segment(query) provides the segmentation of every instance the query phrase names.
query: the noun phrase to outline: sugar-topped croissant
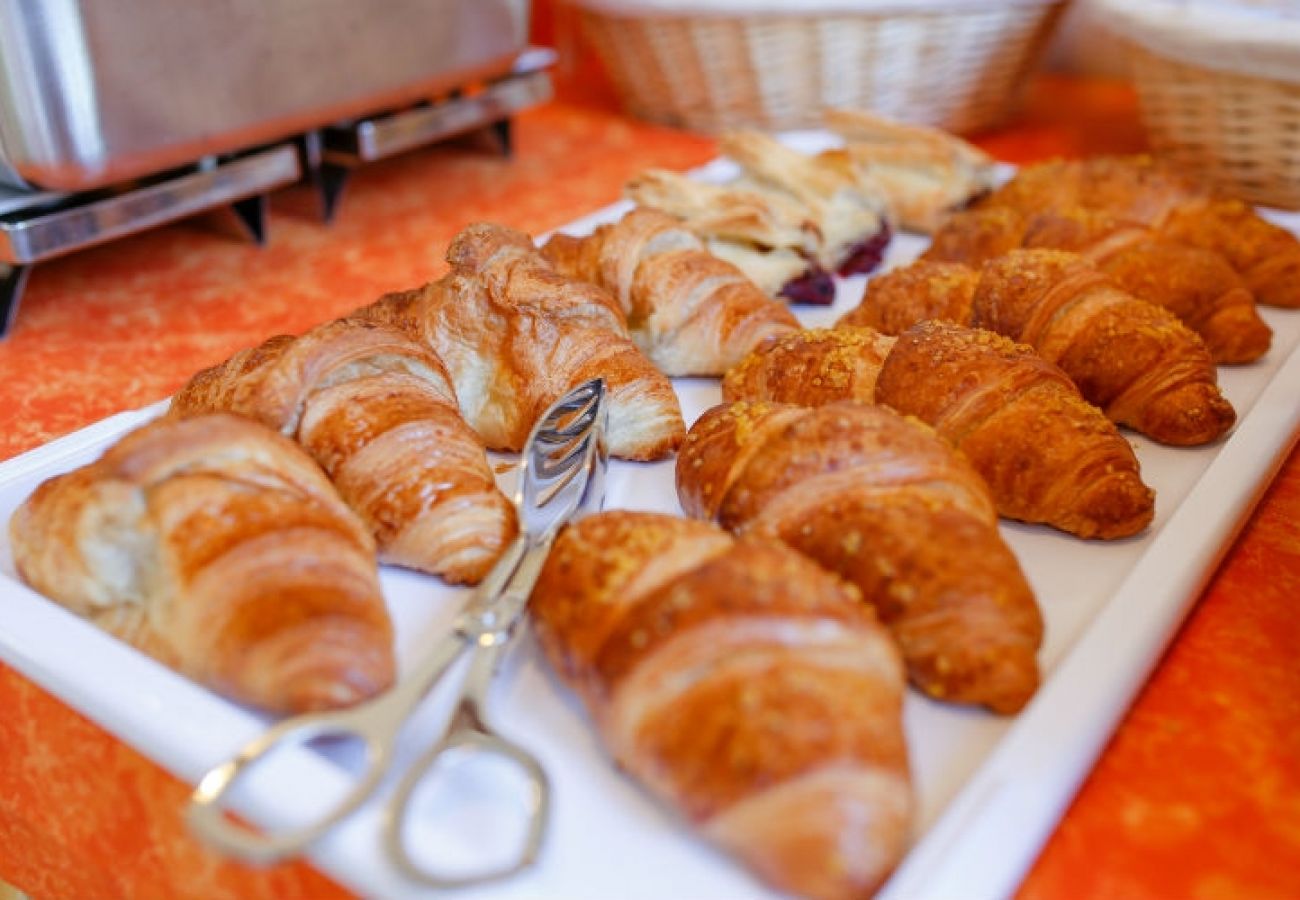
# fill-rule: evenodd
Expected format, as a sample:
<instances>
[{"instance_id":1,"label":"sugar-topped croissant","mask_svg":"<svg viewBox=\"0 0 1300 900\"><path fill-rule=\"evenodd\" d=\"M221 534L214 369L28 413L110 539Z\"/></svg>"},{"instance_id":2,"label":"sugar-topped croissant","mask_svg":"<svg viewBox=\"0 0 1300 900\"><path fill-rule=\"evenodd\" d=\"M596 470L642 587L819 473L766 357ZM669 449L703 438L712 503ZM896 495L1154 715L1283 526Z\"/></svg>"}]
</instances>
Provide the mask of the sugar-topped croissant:
<instances>
[{"instance_id":1,"label":"sugar-topped croissant","mask_svg":"<svg viewBox=\"0 0 1300 900\"><path fill-rule=\"evenodd\" d=\"M498 489L482 443L461 417L450 378L438 357L399 330L375 323L337 319L296 337L277 336L195 376L172 400L171 414L184 417L222 410L246 416L296 439L324 469L339 491L375 535L381 560L437 574L453 582L474 582L482 578L517 531L513 506Z\"/></svg>"},{"instance_id":2,"label":"sugar-topped croissant","mask_svg":"<svg viewBox=\"0 0 1300 900\"><path fill-rule=\"evenodd\" d=\"M531 619L551 665L582 698L611 756L627 771L706 836L779 890L827 900L869 896L896 864L907 842L913 803L901 719L903 672L893 641L850 586L776 541L752 537L737 539L706 523L656 514L616 511L583 519L560 534L530 600Z\"/></svg>"},{"instance_id":3,"label":"sugar-topped croissant","mask_svg":"<svg viewBox=\"0 0 1300 900\"><path fill-rule=\"evenodd\" d=\"M232 699L279 714L351 705L388 687L394 676L392 629L379 586L372 538L302 449L268 428L236 416L212 415L185 420L157 419L117 441L96 462L44 482L16 511L9 525L18 574L37 590L161 662Z\"/></svg>"},{"instance_id":4,"label":"sugar-topped croissant","mask_svg":"<svg viewBox=\"0 0 1300 900\"><path fill-rule=\"evenodd\" d=\"M986 481L1001 515L1019 520L1044 523L1081 537L1110 539L1136 534L1148 525L1154 513L1154 493L1141 481L1139 463L1128 442L1099 410L1086 402L1062 371L1027 348L993 333L948 323L928 321L909 327L896 339L865 328L814 329L791 335L754 353L725 376L723 387L724 401L765 400L811 406L847 399L883 403L902 413L917 416L963 454Z\"/></svg>"},{"instance_id":5,"label":"sugar-topped croissant","mask_svg":"<svg viewBox=\"0 0 1300 900\"><path fill-rule=\"evenodd\" d=\"M979 268L925 260L875 277L868 283L861 305L843 317L840 324L870 327L891 335L925 319L941 319L987 329L1028 345L1067 374L1087 400L1102 409L1111 420L1171 445L1196 445L1213 441L1228 431L1235 421L1235 412L1218 387L1216 369L1203 341L1167 310L1126 293L1088 261L1068 251L1016 250L991 260Z\"/></svg>"},{"instance_id":6,"label":"sugar-topped croissant","mask_svg":"<svg viewBox=\"0 0 1300 900\"><path fill-rule=\"evenodd\" d=\"M968 463L925 424L878 405L842 401L811 408L761 402L744 402L712 408L691 427L676 466L678 497L688 515L715 521L736 533L775 536L857 586L899 641L911 681L932 697L986 706L998 712L1012 713L1026 704L1038 685L1036 653L1043 633L1040 612L1017 561L1000 536L993 502L983 481Z\"/></svg>"},{"instance_id":7,"label":"sugar-topped croissant","mask_svg":"<svg viewBox=\"0 0 1300 900\"><path fill-rule=\"evenodd\" d=\"M462 414L491 449L520 451L534 422L556 400L578 384L597 376L604 378L608 392L610 453L623 458L649 461L671 454L686 432L677 398L668 379L630 341L622 312L603 289L561 275L540 255L527 234L492 223L467 226L453 241L446 255L453 268L445 277L423 288L387 296L353 314L352 318L397 325L430 348L447 367Z\"/></svg>"},{"instance_id":8,"label":"sugar-topped croissant","mask_svg":"<svg viewBox=\"0 0 1300 900\"><path fill-rule=\"evenodd\" d=\"M561 273L599 285L611 293L625 314L633 340L665 374L671 375L720 375L768 338L796 329L799 323L783 304L773 300L734 266L708 253L699 237L673 217L654 209L636 208L614 223L603 225L584 238L557 233L543 246L543 252Z\"/></svg>"},{"instance_id":9,"label":"sugar-topped croissant","mask_svg":"<svg viewBox=\"0 0 1300 900\"><path fill-rule=\"evenodd\" d=\"M1288 308L1300 308L1300 238L1263 218L1245 202L1218 196L1150 156L1103 156L1080 160L1056 160L1024 168L1004 186L979 202L981 206L1010 207L1024 212L1086 208L1104 210L1124 220L1142 223L1163 237L1220 253L1241 275L1258 303Z\"/></svg>"},{"instance_id":10,"label":"sugar-topped croissant","mask_svg":"<svg viewBox=\"0 0 1300 900\"><path fill-rule=\"evenodd\" d=\"M1272 332L1257 313L1254 298L1240 277L1220 254L1165 238L1145 226L1127 222L1108 212L1081 208L1025 214L1008 207L990 207L956 213L936 232L922 259L977 265L1020 247L1067 250L1080 253L1129 293L1170 310L1204 340L1215 362L1244 363L1260 358L1269 348Z\"/></svg>"}]
</instances>

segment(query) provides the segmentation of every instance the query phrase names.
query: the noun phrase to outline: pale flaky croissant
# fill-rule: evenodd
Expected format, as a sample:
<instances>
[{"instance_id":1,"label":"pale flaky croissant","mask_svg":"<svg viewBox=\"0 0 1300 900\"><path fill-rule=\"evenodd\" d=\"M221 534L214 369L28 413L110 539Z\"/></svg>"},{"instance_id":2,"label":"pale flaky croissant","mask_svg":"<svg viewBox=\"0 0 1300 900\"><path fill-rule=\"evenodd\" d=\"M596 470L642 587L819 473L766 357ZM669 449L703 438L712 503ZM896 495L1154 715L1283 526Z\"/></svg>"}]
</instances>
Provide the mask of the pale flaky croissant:
<instances>
[{"instance_id":1,"label":"pale flaky croissant","mask_svg":"<svg viewBox=\"0 0 1300 900\"><path fill-rule=\"evenodd\" d=\"M453 582L474 582L482 578L517 531L514 508L497 487L483 444L460 416L450 378L438 357L399 330L371 322L336 320L295 337L279 336L196 375L172 400L171 414L182 417L223 410L247 416L296 439L323 468L344 498L374 533L381 560L437 574Z\"/></svg>"},{"instance_id":2,"label":"pale flaky croissant","mask_svg":"<svg viewBox=\"0 0 1300 900\"><path fill-rule=\"evenodd\" d=\"M560 534L530 600L531 619L550 663L582 699L616 762L714 842L778 889L818 899L868 897L904 853L913 803L901 718L903 671L891 638L851 587L776 541L753 537L738 539L707 523L654 514L618 511L583 519Z\"/></svg>"},{"instance_id":3,"label":"pale flaky croissant","mask_svg":"<svg viewBox=\"0 0 1300 900\"><path fill-rule=\"evenodd\" d=\"M798 328L798 322L783 304L773 300L734 266L706 252L700 238L673 217L656 210L637 207L617 222L603 225L586 237L555 234L543 247L544 254L563 274L600 285L612 294L625 314L634 341L662 371L669 375L719 375L768 338Z\"/></svg>"},{"instance_id":4,"label":"pale flaky croissant","mask_svg":"<svg viewBox=\"0 0 1300 900\"><path fill-rule=\"evenodd\" d=\"M388 687L394 676L392 629L379 587L373 541L312 460L296 445L267 428L237 416L213 415L182 421L159 419L121 438L94 463L44 482L15 513L9 525L14 558L20 576L40 592L167 665L234 700L280 714L349 705Z\"/></svg>"},{"instance_id":5,"label":"pale flaky croissant","mask_svg":"<svg viewBox=\"0 0 1300 900\"><path fill-rule=\"evenodd\" d=\"M1204 340L1215 362L1242 363L1255 360L1269 350L1272 331L1257 313L1254 298L1240 277L1220 254L1165 238L1143 225L1127 222L1108 212L1081 208L1026 214L1008 207L990 207L953 214L935 234L922 259L977 265L1020 247L1058 249L1080 253L1129 293L1170 310Z\"/></svg>"},{"instance_id":6,"label":"pale flaky croissant","mask_svg":"<svg viewBox=\"0 0 1300 900\"><path fill-rule=\"evenodd\" d=\"M445 277L420 289L389 295L353 314L354 319L384 322L401 328L435 352L450 374L462 414L491 449L520 451L534 422L566 391L593 377L604 378L608 393L608 437L611 453L624 459L651 460L671 454L685 434L679 403L670 383L629 339L623 314L607 293L594 285L562 276L539 254L528 235L499 225L481 223L467 227L453 240L446 255L453 268Z\"/></svg>"},{"instance_id":7,"label":"pale flaky croissant","mask_svg":"<svg viewBox=\"0 0 1300 900\"><path fill-rule=\"evenodd\" d=\"M1085 399L1102 409L1111 420L1171 445L1197 445L1215 440L1234 425L1235 412L1218 387L1216 369L1203 341L1167 310L1128 294L1084 258L1064 250L1015 250L975 268L952 263L921 261L870 279L861 304L842 319L840 324L871 327L891 335L925 319L940 319L987 329L1033 347L1039 355L1060 367L1076 384Z\"/></svg>"},{"instance_id":8,"label":"pale flaky croissant","mask_svg":"<svg viewBox=\"0 0 1300 900\"><path fill-rule=\"evenodd\" d=\"M765 400L811 406L847 399L881 403L926 422L969 460L988 485L1001 516L1047 524L1081 537L1109 539L1134 535L1151 523L1155 495L1141 480L1139 463L1130 445L1101 411L1086 402L1064 373L1029 349L991 332L929 320L910 327L895 339L866 328L817 329L796 333L754 353L725 376L723 388L724 401Z\"/></svg>"},{"instance_id":9,"label":"pale flaky croissant","mask_svg":"<svg viewBox=\"0 0 1300 900\"><path fill-rule=\"evenodd\" d=\"M912 683L933 697L985 706L1003 713L1018 711L1036 690L1038 679L1036 653L1043 633L1040 612L1017 561L999 535L994 505L985 484L969 463L923 423L879 405L842 401L811 408L760 402L744 402L712 408L692 426L677 462L678 497L688 515L716 521L737 533L775 536L856 585L899 641Z\"/></svg>"},{"instance_id":10,"label":"pale flaky croissant","mask_svg":"<svg viewBox=\"0 0 1300 900\"><path fill-rule=\"evenodd\" d=\"M1004 186L980 201L980 205L1010 207L1024 212L1085 208L1105 210L1124 220L1142 223L1164 237L1221 254L1239 273L1259 303L1288 308L1300 308L1300 238L1263 218L1243 201L1218 196L1162 162L1148 156L1103 156L1080 160L1056 160L1024 168Z\"/></svg>"}]
</instances>

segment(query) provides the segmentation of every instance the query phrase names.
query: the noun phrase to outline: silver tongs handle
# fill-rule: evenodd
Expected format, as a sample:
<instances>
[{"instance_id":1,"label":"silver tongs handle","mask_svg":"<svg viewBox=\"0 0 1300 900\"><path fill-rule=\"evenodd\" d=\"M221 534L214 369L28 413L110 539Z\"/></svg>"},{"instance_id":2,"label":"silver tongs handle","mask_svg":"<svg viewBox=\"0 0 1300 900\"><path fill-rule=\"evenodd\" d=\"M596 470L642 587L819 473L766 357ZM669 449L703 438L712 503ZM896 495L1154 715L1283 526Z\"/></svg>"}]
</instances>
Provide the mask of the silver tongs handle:
<instances>
[{"instance_id":1,"label":"silver tongs handle","mask_svg":"<svg viewBox=\"0 0 1300 900\"><path fill-rule=\"evenodd\" d=\"M481 630L476 617L462 611L450 633L418 661L413 671L382 695L347 709L305 714L281 721L243 746L232 759L210 770L200 781L190 799L186 815L188 823L201 838L221 850L253 863L271 863L302 851L362 805L374 793L391 760L397 735L415 708L460 657L475 644ZM241 776L282 746L306 744L330 736L358 741L365 748L365 768L359 780L336 806L316 822L293 830L260 832L239 824L225 815L225 800ZM496 593L507 589L527 549L527 540L521 535L510 546L477 591Z\"/></svg>"}]
</instances>

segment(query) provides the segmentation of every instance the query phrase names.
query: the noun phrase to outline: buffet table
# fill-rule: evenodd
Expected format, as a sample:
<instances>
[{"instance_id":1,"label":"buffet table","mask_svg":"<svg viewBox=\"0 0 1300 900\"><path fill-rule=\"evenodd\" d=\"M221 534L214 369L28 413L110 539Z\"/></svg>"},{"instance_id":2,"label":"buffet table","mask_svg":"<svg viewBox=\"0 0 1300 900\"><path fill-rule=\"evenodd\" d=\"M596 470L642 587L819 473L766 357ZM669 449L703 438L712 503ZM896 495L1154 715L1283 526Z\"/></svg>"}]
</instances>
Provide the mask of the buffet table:
<instances>
[{"instance_id":1,"label":"buffet table","mask_svg":"<svg viewBox=\"0 0 1300 900\"><path fill-rule=\"evenodd\" d=\"M230 221L214 214L44 264L34 273L11 335L0 347L0 458L9 458L118 411L141 407L170 394L194 372L274 333L301 331L389 291L422 283L442 272L441 254L451 236L470 220L497 220L537 234L614 200L626 179L648 165L687 169L716 155L712 140L629 120L591 90L572 92L517 119L514 157L506 158L470 139L390 160L356 172L334 225L320 223L311 191L298 186L273 196L269 244L260 249L237 237ZM1021 888L1022 898L1296 896L1300 887L1300 696L1296 688L1300 623L1291 606L1300 594L1300 452L1292 452L1252 513ZM256 870L224 861L192 841L179 817L190 788L16 672L0 664L0 878L36 897L324 897L344 892L303 863ZM1052 156L1141 149L1134 98L1125 86L1046 77L1035 84L1022 119L977 141L1001 160L1021 162Z\"/></svg>"}]
</instances>

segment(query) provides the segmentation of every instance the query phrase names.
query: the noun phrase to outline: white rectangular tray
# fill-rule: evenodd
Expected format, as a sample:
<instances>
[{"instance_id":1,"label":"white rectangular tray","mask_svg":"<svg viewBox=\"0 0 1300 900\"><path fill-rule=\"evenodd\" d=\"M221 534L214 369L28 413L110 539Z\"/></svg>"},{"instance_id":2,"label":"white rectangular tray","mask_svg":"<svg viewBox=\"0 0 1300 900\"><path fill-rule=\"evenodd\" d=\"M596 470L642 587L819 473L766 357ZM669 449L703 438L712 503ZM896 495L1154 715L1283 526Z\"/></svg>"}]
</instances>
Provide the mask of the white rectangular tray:
<instances>
[{"instance_id":1,"label":"white rectangular tray","mask_svg":"<svg viewBox=\"0 0 1300 900\"><path fill-rule=\"evenodd\" d=\"M1241 417L1231 437L1211 447L1175 450L1133 436L1145 478L1157 491L1156 519L1138 538L1108 543L1084 542L1040 526L1002 525L1036 593L1048 626L1040 658L1046 681L1029 707L1013 719L942 705L911 693L904 709L919 808L913 847L880 896L889 898L1002 896L1014 889L1251 507L1294 442L1300 425L1300 312L1263 310L1275 333L1273 350L1256 365L1220 369L1222 386ZM510 880L457 895L478 898L771 897L770 893L616 771L596 740L579 705L548 671L530 634L524 636L508 661L495 694L495 721L502 730L535 750L554 781L553 825L538 865ZM176 675L29 590L15 575L6 528L0 542L0 658L189 784L261 730L267 721ZM278 758L236 798L238 811L263 824L295 822L347 778L348 760L296 749ZM380 852L380 805L372 802L314 848L310 857L320 869L364 896L407 896L417 893ZM162 405L117 415L0 465L0 520L4 520L41 480L89 461L117 437L164 409ZM430 577L386 568L381 579L397 628L398 654L403 668L449 623L463 594ZM611 465L607 506L679 513L673 486L673 462ZM468 857L494 821L476 810L436 836L451 855ZM447 705L444 691L428 703L406 734L398 760L408 760L439 724ZM681 379L676 382L688 423L721 397L714 380ZM842 281L834 308L798 310L805 325L828 325L859 299L865 278ZM920 239L902 235L891 245L886 267L908 261L924 246ZM622 213L618 204L563 230L579 232ZM1276 217L1281 224L1300 230L1300 216ZM725 175L726 165L714 164L702 176ZM810 148L822 139L804 135L795 142Z\"/></svg>"}]
</instances>

